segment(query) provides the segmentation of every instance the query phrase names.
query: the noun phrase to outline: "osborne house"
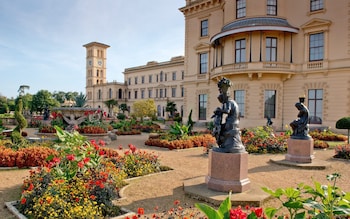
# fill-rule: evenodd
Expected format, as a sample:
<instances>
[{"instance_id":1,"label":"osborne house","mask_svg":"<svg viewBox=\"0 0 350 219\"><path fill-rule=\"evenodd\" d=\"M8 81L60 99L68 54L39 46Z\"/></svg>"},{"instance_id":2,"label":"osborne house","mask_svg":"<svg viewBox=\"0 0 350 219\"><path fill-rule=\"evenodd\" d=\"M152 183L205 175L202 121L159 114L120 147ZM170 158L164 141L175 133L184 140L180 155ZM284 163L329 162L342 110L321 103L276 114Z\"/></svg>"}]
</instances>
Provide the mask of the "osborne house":
<instances>
[{"instance_id":1,"label":"osborne house","mask_svg":"<svg viewBox=\"0 0 350 219\"><path fill-rule=\"evenodd\" d=\"M298 111L294 104L299 101L299 97L305 97L305 103L310 113L310 126L317 126L334 128L337 120L350 114L350 1L345 0L184 0L184 6L177 10L184 15L185 25L184 56L174 57L165 62L151 61L142 66L126 68L124 72L124 82L106 82L107 44L92 42L85 45L86 51L86 94L89 107L106 107L103 102L114 98L120 104L125 102L132 112L132 106L135 101L152 98L155 102L158 117L167 117L165 110L167 101L173 101L185 121L192 109L192 119L199 124L209 122L214 111L220 104L217 99L218 93L217 82L224 77L231 81L230 96L237 102L240 112L240 127L245 128L265 125L268 117L272 119L274 129L283 130L297 117Z\"/></svg>"}]
</instances>

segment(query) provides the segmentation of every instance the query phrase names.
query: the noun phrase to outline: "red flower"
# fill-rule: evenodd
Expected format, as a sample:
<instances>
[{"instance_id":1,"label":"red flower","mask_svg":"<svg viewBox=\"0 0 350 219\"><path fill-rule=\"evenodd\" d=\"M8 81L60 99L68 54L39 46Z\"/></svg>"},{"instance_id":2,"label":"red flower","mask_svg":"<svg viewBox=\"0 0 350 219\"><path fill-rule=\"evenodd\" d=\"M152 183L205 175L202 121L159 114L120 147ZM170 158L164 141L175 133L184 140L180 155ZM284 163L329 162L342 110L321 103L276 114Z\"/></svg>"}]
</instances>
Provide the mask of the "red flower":
<instances>
[{"instance_id":1,"label":"red flower","mask_svg":"<svg viewBox=\"0 0 350 219\"><path fill-rule=\"evenodd\" d=\"M60 161L60 160L58 157L54 157L52 160L52 162L57 163L61 162Z\"/></svg>"},{"instance_id":2,"label":"red flower","mask_svg":"<svg viewBox=\"0 0 350 219\"><path fill-rule=\"evenodd\" d=\"M76 157L72 154L70 154L66 156L67 159L71 161L73 161L75 158Z\"/></svg>"},{"instance_id":3,"label":"red flower","mask_svg":"<svg viewBox=\"0 0 350 219\"><path fill-rule=\"evenodd\" d=\"M99 150L99 155L101 156L105 155L105 151L103 150Z\"/></svg>"},{"instance_id":4,"label":"red flower","mask_svg":"<svg viewBox=\"0 0 350 219\"><path fill-rule=\"evenodd\" d=\"M105 141L101 140L99 140L99 145L101 146L105 146Z\"/></svg>"},{"instance_id":5,"label":"red flower","mask_svg":"<svg viewBox=\"0 0 350 219\"><path fill-rule=\"evenodd\" d=\"M174 205L179 205L180 203L180 201L179 200L175 200L174 203Z\"/></svg>"},{"instance_id":6,"label":"red flower","mask_svg":"<svg viewBox=\"0 0 350 219\"><path fill-rule=\"evenodd\" d=\"M133 145L131 144L128 145L130 149L132 152L133 154L135 152L137 148Z\"/></svg>"},{"instance_id":7,"label":"red flower","mask_svg":"<svg viewBox=\"0 0 350 219\"><path fill-rule=\"evenodd\" d=\"M83 160L84 163L88 163L90 160L90 158L89 157L85 157Z\"/></svg>"},{"instance_id":8,"label":"red flower","mask_svg":"<svg viewBox=\"0 0 350 219\"><path fill-rule=\"evenodd\" d=\"M22 198L21 200L21 204L25 204L26 202L26 198Z\"/></svg>"},{"instance_id":9,"label":"red flower","mask_svg":"<svg viewBox=\"0 0 350 219\"><path fill-rule=\"evenodd\" d=\"M144 215L144 208L138 208L137 211L138 214L140 215Z\"/></svg>"},{"instance_id":10,"label":"red flower","mask_svg":"<svg viewBox=\"0 0 350 219\"><path fill-rule=\"evenodd\" d=\"M84 162L78 162L78 166L79 168L83 168L84 166Z\"/></svg>"},{"instance_id":11,"label":"red flower","mask_svg":"<svg viewBox=\"0 0 350 219\"><path fill-rule=\"evenodd\" d=\"M28 191L30 191L34 189L34 186L31 182L29 188L28 186Z\"/></svg>"},{"instance_id":12,"label":"red flower","mask_svg":"<svg viewBox=\"0 0 350 219\"><path fill-rule=\"evenodd\" d=\"M96 198L96 196L94 195L90 195L90 199L93 200L97 199Z\"/></svg>"},{"instance_id":13,"label":"red flower","mask_svg":"<svg viewBox=\"0 0 350 219\"><path fill-rule=\"evenodd\" d=\"M75 202L79 202L80 199L79 198L75 198Z\"/></svg>"},{"instance_id":14,"label":"red flower","mask_svg":"<svg viewBox=\"0 0 350 219\"><path fill-rule=\"evenodd\" d=\"M123 149L122 145L120 145L118 146L119 150L122 150Z\"/></svg>"},{"instance_id":15,"label":"red flower","mask_svg":"<svg viewBox=\"0 0 350 219\"><path fill-rule=\"evenodd\" d=\"M263 209L261 208L252 208L252 210L256 215L258 217L262 217L263 215Z\"/></svg>"}]
</instances>

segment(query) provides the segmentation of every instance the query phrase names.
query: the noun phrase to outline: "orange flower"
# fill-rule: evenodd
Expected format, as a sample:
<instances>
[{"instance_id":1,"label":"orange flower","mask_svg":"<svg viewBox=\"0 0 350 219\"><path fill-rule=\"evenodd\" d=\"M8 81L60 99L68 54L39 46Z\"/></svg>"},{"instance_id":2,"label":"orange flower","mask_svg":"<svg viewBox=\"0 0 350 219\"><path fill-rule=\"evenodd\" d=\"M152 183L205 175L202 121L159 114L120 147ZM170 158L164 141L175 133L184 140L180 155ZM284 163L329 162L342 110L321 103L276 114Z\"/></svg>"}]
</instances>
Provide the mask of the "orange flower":
<instances>
[{"instance_id":1,"label":"orange flower","mask_svg":"<svg viewBox=\"0 0 350 219\"><path fill-rule=\"evenodd\" d=\"M96 198L96 196L94 195L90 195L90 199L95 200Z\"/></svg>"}]
</instances>

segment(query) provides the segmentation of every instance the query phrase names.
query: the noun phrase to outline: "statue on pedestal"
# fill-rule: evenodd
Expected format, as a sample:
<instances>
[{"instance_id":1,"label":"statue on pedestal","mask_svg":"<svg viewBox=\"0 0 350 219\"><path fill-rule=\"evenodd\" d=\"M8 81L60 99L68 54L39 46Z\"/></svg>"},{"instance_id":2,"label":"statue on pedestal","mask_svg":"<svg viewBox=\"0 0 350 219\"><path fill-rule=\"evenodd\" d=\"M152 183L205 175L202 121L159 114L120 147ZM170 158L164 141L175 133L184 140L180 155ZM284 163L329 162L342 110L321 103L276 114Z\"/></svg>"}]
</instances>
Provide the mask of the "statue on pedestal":
<instances>
[{"instance_id":1,"label":"statue on pedestal","mask_svg":"<svg viewBox=\"0 0 350 219\"><path fill-rule=\"evenodd\" d=\"M231 84L229 80L223 77L218 83L219 93L218 99L222 106L217 108L214 112L213 119L214 117L214 124L213 135L216 139L218 147L214 147L212 151L227 153L242 153L246 152L241 140L240 134L239 123L239 109L237 104L234 100L229 97L228 88L230 88ZM225 123L222 123L224 118L225 116Z\"/></svg>"},{"instance_id":2,"label":"statue on pedestal","mask_svg":"<svg viewBox=\"0 0 350 219\"><path fill-rule=\"evenodd\" d=\"M299 110L298 117L298 118L291 122L290 125L293 131L292 135L291 133L291 138L294 139L310 139L311 137L312 136L308 135L309 129L308 120L309 122L309 111L305 105L301 102L297 102L295 105L295 107Z\"/></svg>"}]
</instances>

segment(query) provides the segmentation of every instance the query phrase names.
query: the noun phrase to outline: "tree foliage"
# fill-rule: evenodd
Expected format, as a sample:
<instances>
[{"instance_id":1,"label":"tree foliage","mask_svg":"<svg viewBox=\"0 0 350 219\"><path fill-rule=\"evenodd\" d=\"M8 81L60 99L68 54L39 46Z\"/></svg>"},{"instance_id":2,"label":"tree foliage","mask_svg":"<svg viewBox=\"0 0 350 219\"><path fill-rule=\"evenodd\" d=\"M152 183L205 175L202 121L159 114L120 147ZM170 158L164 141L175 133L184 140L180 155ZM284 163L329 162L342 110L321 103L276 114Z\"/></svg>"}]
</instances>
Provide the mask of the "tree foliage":
<instances>
[{"instance_id":1,"label":"tree foliage","mask_svg":"<svg viewBox=\"0 0 350 219\"><path fill-rule=\"evenodd\" d=\"M141 118L142 121L144 117L149 117L153 118L155 116L156 112L156 108L155 103L153 99L147 99L149 100L144 100L136 101L133 105L133 112L134 116Z\"/></svg>"},{"instance_id":2,"label":"tree foliage","mask_svg":"<svg viewBox=\"0 0 350 219\"><path fill-rule=\"evenodd\" d=\"M80 91L79 95L77 95L75 99L76 105L76 107L85 107L87 101L86 96L87 95L85 95L81 92Z\"/></svg>"},{"instance_id":3,"label":"tree foliage","mask_svg":"<svg viewBox=\"0 0 350 219\"><path fill-rule=\"evenodd\" d=\"M40 113L46 108L58 107L60 105L59 103L53 96L49 91L45 90L39 90L34 96L33 94L31 110L33 112L40 112Z\"/></svg>"},{"instance_id":4,"label":"tree foliage","mask_svg":"<svg viewBox=\"0 0 350 219\"><path fill-rule=\"evenodd\" d=\"M170 114L171 119L173 116L174 118L174 113L177 111L176 104L172 101L168 101L167 104L166 108L166 112L169 112Z\"/></svg>"},{"instance_id":5,"label":"tree foliage","mask_svg":"<svg viewBox=\"0 0 350 219\"><path fill-rule=\"evenodd\" d=\"M339 129L347 129L348 131L348 143L349 145L350 131L350 117L344 117L340 119L336 122L336 128Z\"/></svg>"},{"instance_id":6,"label":"tree foliage","mask_svg":"<svg viewBox=\"0 0 350 219\"><path fill-rule=\"evenodd\" d=\"M118 105L118 101L114 99L109 99L111 100L104 101L104 104L107 106L109 115L112 116L113 114L113 110L114 106L117 106Z\"/></svg>"}]
</instances>

